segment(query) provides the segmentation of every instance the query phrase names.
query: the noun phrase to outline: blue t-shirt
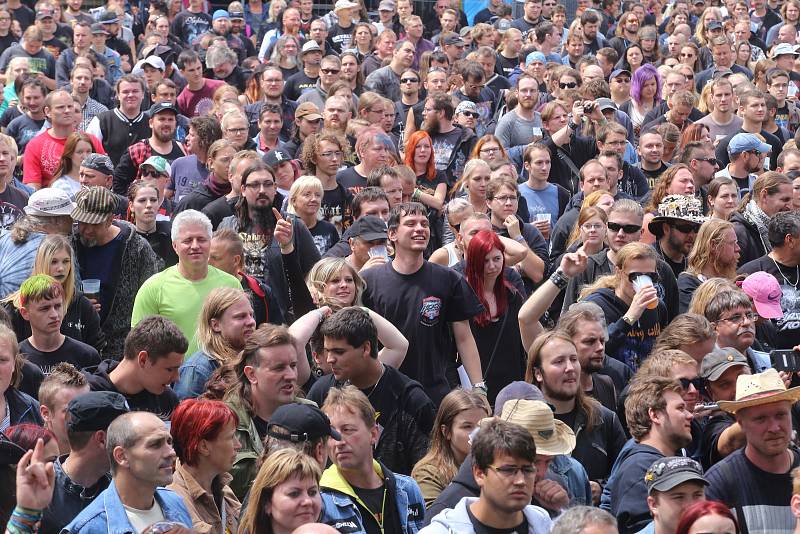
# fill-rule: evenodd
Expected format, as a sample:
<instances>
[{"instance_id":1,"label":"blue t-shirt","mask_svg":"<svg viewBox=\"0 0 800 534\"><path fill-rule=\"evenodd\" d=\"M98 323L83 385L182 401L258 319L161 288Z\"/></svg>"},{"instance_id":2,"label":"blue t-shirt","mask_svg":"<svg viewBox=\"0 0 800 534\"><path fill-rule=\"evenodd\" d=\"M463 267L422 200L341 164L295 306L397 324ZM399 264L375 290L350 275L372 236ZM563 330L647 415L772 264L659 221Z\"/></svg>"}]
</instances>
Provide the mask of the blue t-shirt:
<instances>
[{"instance_id":1,"label":"blue t-shirt","mask_svg":"<svg viewBox=\"0 0 800 534\"><path fill-rule=\"evenodd\" d=\"M546 213L550 213L550 222L551 228L554 228L559 215L558 189L553 183L547 183L545 188L541 190L536 190L532 188L526 183L519 184L519 192L525 199L527 203L530 219L528 222L534 223L537 219L537 214Z\"/></svg>"}]
</instances>

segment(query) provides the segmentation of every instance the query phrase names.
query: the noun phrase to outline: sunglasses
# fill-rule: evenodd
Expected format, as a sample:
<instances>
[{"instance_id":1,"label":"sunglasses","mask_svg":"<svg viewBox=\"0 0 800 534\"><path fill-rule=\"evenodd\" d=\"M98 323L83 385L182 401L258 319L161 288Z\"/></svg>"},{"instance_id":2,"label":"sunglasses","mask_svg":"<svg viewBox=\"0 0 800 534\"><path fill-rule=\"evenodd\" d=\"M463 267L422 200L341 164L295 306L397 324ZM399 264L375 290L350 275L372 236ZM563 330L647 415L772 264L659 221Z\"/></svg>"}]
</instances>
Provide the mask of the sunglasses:
<instances>
[{"instance_id":1,"label":"sunglasses","mask_svg":"<svg viewBox=\"0 0 800 534\"><path fill-rule=\"evenodd\" d=\"M325 74L337 74L341 71L338 69L320 69L321 72Z\"/></svg>"},{"instance_id":2,"label":"sunglasses","mask_svg":"<svg viewBox=\"0 0 800 534\"><path fill-rule=\"evenodd\" d=\"M711 157L709 158L694 158L698 161L702 161L710 163L712 165L718 165L718 161L715 157Z\"/></svg>"},{"instance_id":3,"label":"sunglasses","mask_svg":"<svg viewBox=\"0 0 800 534\"><path fill-rule=\"evenodd\" d=\"M142 178L153 177L157 178L161 176L162 176L162 174L155 170L147 169L141 171L141 176Z\"/></svg>"},{"instance_id":4,"label":"sunglasses","mask_svg":"<svg viewBox=\"0 0 800 534\"><path fill-rule=\"evenodd\" d=\"M400 82L403 83L417 83L420 81L416 78L401 78Z\"/></svg>"},{"instance_id":5,"label":"sunglasses","mask_svg":"<svg viewBox=\"0 0 800 534\"><path fill-rule=\"evenodd\" d=\"M465 111L460 112L465 116L477 119L479 116L479 114L475 112Z\"/></svg>"},{"instance_id":6,"label":"sunglasses","mask_svg":"<svg viewBox=\"0 0 800 534\"><path fill-rule=\"evenodd\" d=\"M693 379L683 378L679 378L677 379L685 391L688 391L690 385L693 385L697 391L702 391L705 383L704 379L700 377L697 377Z\"/></svg>"},{"instance_id":7,"label":"sunglasses","mask_svg":"<svg viewBox=\"0 0 800 534\"><path fill-rule=\"evenodd\" d=\"M559 87L562 89L570 89L575 88L578 86L577 82L566 82L568 83L559 82Z\"/></svg>"},{"instance_id":8,"label":"sunglasses","mask_svg":"<svg viewBox=\"0 0 800 534\"><path fill-rule=\"evenodd\" d=\"M682 233L686 234L693 233L697 233L699 230L699 225L690 223L674 223L669 226L675 229Z\"/></svg>"},{"instance_id":9,"label":"sunglasses","mask_svg":"<svg viewBox=\"0 0 800 534\"><path fill-rule=\"evenodd\" d=\"M653 283L657 283L659 280L659 276L657 272L632 272L627 275L630 282L633 283L638 277L642 276L646 276L650 278Z\"/></svg>"},{"instance_id":10,"label":"sunglasses","mask_svg":"<svg viewBox=\"0 0 800 534\"><path fill-rule=\"evenodd\" d=\"M618 232L621 230L627 234L633 234L641 230L643 228L639 225L631 224L621 224L609 222L607 224L609 230L613 232Z\"/></svg>"}]
</instances>

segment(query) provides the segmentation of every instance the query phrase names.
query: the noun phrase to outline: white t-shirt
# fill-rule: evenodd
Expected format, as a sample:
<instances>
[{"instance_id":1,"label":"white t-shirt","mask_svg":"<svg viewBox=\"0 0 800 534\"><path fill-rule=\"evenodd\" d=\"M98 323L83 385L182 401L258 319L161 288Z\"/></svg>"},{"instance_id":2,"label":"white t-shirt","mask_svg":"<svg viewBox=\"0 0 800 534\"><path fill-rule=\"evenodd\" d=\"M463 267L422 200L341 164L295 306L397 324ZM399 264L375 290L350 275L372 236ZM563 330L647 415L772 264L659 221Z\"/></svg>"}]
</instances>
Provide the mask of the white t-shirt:
<instances>
[{"instance_id":1,"label":"white t-shirt","mask_svg":"<svg viewBox=\"0 0 800 534\"><path fill-rule=\"evenodd\" d=\"M127 516L135 532L142 532L149 526L155 523L166 520L164 514L158 502L154 499L152 508L145 510L141 510L130 507L123 504Z\"/></svg>"}]
</instances>

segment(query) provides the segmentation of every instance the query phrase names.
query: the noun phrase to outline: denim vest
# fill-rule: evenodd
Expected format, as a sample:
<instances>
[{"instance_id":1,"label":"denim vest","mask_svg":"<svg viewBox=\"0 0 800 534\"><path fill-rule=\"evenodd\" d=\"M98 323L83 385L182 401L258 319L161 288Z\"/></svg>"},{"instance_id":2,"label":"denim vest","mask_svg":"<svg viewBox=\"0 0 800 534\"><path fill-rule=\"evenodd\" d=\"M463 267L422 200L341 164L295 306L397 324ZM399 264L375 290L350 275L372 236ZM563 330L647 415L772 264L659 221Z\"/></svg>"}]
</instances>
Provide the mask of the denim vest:
<instances>
[{"instance_id":1,"label":"denim vest","mask_svg":"<svg viewBox=\"0 0 800 534\"><path fill-rule=\"evenodd\" d=\"M75 534L139 534L131 524L121 501L113 480L111 485L105 490L88 506L71 521L61 532ZM155 498L162 510L166 521L178 522L191 529L193 524L182 498L173 491L163 488L156 488Z\"/></svg>"}]
</instances>

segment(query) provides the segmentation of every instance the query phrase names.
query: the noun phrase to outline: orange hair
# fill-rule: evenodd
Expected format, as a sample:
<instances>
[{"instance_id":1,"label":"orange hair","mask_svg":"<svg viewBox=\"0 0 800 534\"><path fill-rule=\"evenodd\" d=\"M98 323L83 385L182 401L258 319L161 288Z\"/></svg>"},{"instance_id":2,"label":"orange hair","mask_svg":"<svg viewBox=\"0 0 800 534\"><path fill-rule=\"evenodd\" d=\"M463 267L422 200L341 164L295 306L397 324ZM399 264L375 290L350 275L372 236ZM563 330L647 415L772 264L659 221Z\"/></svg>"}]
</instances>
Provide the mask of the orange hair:
<instances>
[{"instance_id":1,"label":"orange hair","mask_svg":"<svg viewBox=\"0 0 800 534\"><path fill-rule=\"evenodd\" d=\"M427 163L427 167L425 175L428 180L434 179L436 175L435 158L433 151L433 146L432 139L426 131L418 130L409 137L406 143L404 154L404 162L409 168L414 169L414 153L417 145L421 140L425 139L431 144L431 155Z\"/></svg>"}]
</instances>

